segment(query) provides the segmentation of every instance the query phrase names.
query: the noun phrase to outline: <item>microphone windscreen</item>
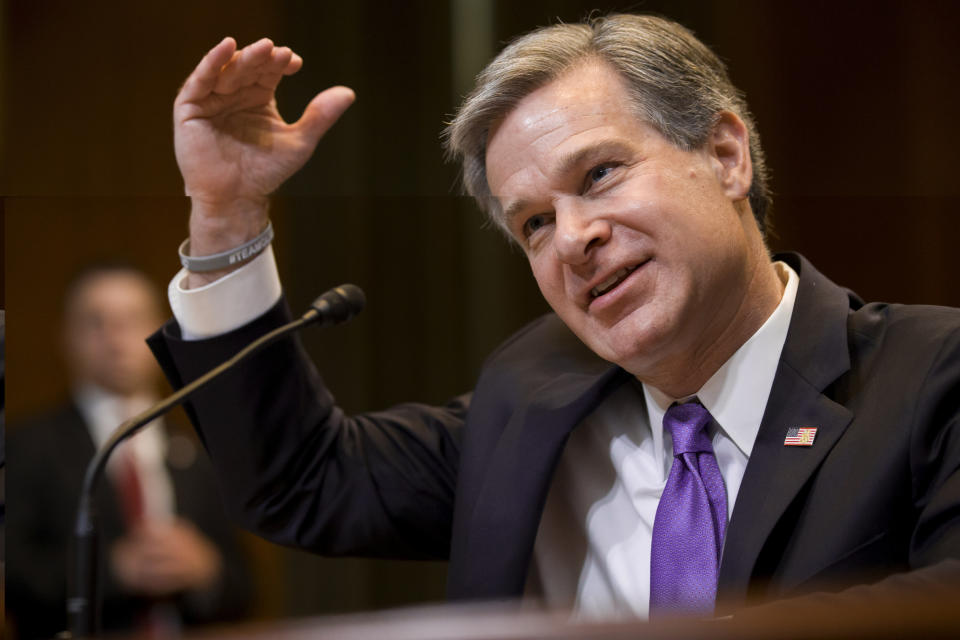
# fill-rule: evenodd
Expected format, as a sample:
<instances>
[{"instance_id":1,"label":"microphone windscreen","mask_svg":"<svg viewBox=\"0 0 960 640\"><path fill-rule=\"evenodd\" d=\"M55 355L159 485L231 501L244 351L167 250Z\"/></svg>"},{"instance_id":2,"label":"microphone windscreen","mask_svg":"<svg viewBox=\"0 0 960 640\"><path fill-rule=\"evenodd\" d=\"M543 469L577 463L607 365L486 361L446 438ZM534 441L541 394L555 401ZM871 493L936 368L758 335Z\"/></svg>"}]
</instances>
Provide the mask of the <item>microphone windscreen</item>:
<instances>
[{"instance_id":1,"label":"microphone windscreen","mask_svg":"<svg viewBox=\"0 0 960 640\"><path fill-rule=\"evenodd\" d=\"M357 314L365 307L365 295L360 288L352 284L344 284L327 291L315 300L311 306L319 315L318 321L327 325L345 322Z\"/></svg>"}]
</instances>

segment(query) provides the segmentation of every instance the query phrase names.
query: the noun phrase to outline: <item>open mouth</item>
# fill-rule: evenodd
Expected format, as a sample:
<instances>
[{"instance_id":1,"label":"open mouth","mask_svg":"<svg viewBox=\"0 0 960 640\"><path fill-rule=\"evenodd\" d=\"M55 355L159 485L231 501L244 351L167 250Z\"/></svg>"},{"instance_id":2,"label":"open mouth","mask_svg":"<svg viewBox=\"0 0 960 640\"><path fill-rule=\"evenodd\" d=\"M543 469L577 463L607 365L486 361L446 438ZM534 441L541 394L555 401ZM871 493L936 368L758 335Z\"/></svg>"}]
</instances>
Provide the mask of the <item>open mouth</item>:
<instances>
[{"instance_id":1,"label":"open mouth","mask_svg":"<svg viewBox=\"0 0 960 640\"><path fill-rule=\"evenodd\" d=\"M633 265L635 266L621 268L608 279L590 290L591 299L595 299L613 289L618 285L641 265Z\"/></svg>"}]
</instances>

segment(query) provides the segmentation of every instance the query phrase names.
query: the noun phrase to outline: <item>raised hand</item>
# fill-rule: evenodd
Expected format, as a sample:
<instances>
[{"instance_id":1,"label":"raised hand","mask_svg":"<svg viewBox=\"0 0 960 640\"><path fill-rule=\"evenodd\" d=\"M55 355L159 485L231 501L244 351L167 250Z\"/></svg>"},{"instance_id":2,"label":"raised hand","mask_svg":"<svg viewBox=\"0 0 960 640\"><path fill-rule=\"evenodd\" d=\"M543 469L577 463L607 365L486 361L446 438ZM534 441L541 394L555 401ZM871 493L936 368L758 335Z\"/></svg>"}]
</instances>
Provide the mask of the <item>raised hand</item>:
<instances>
[{"instance_id":1,"label":"raised hand","mask_svg":"<svg viewBox=\"0 0 960 640\"><path fill-rule=\"evenodd\" d=\"M233 38L226 38L207 53L183 85L174 104L174 135L176 155L187 193L192 199L191 228L191 254L202 255L222 251L241 244L261 231L266 224L268 196L309 160L319 140L353 101L354 93L347 87L332 87L314 97L299 120L293 123L284 122L276 107L275 90L283 76L295 73L302 65L302 59L286 47L277 47L266 38L239 50Z\"/></svg>"}]
</instances>

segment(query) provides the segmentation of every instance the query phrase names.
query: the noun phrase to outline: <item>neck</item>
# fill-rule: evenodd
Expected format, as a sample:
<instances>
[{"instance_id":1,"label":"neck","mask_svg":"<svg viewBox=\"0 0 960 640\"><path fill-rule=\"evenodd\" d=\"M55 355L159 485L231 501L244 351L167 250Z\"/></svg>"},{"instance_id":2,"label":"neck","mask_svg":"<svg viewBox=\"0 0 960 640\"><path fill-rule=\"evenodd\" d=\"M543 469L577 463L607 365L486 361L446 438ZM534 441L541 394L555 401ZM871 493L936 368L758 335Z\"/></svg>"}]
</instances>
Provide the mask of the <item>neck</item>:
<instances>
[{"instance_id":1,"label":"neck","mask_svg":"<svg viewBox=\"0 0 960 640\"><path fill-rule=\"evenodd\" d=\"M754 267L747 272L738 306L725 316L717 314L716 318L695 344L688 345L678 350L676 357L669 360L652 375L638 377L645 383L651 385L673 398L683 398L697 393L703 386L744 343L764 324L780 303L785 285L764 249L763 260L753 261Z\"/></svg>"}]
</instances>

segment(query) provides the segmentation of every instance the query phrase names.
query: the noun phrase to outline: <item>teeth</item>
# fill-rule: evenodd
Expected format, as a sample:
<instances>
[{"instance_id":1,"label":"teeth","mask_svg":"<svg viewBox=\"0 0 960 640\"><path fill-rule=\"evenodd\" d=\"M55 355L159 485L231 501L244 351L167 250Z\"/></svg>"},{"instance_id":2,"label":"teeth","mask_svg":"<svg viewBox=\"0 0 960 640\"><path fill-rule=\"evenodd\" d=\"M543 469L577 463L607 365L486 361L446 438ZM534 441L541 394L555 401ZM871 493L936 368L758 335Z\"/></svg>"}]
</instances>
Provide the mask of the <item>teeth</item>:
<instances>
[{"instance_id":1,"label":"teeth","mask_svg":"<svg viewBox=\"0 0 960 640\"><path fill-rule=\"evenodd\" d=\"M636 268L626 268L626 267L619 270L608 279L591 290L591 296L595 298L605 293L611 289L634 270Z\"/></svg>"}]
</instances>

